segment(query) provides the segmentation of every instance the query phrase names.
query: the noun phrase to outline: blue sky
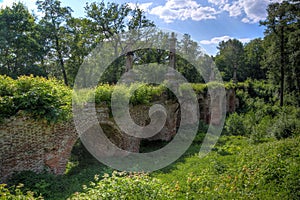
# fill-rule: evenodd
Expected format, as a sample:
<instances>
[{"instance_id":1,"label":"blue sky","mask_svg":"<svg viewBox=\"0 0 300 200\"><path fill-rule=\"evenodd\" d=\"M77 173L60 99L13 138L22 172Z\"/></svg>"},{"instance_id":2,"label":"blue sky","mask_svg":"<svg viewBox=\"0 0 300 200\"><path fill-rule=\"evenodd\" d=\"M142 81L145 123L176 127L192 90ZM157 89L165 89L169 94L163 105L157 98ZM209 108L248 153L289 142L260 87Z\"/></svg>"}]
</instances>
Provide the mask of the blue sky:
<instances>
[{"instance_id":1,"label":"blue sky","mask_svg":"<svg viewBox=\"0 0 300 200\"><path fill-rule=\"evenodd\" d=\"M113 0L109 2L126 3L133 7L137 4L145 11L147 17L155 22L158 27L170 29L183 33L187 33L205 49L208 54L215 55L217 51L216 47L220 41L235 38L240 40L244 43L249 41L254 38L263 37L264 27L259 26L259 20L264 20L266 16L266 11L267 5L273 2L279 2L282 0L160 0L156 1L144 0L126 0L128 1L120 0L119 1ZM64 6L70 6L74 11L73 15L79 17L84 15L84 7L86 2L93 2L97 0L61 0ZM35 0L21 0L21 2L25 3L30 10L36 10ZM11 5L15 0L0 0L0 6Z\"/></svg>"}]
</instances>

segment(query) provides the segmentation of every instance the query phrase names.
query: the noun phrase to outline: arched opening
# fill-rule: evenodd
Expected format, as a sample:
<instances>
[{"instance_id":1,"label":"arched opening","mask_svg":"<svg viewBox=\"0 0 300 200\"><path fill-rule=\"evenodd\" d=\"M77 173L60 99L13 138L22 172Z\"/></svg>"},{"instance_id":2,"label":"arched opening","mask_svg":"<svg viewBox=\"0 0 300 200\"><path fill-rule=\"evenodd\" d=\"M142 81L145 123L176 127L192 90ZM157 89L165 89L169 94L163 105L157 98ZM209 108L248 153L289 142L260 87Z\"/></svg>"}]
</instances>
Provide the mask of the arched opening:
<instances>
[{"instance_id":1,"label":"arched opening","mask_svg":"<svg viewBox=\"0 0 300 200\"><path fill-rule=\"evenodd\" d=\"M75 143L72 149L66 168L65 174L70 175L74 175L82 173L89 174L89 172L95 172L99 171L100 173L105 166L92 155L90 153L82 143L80 139L78 139ZM94 179L90 176L90 180ZM96 173L93 175L98 174Z\"/></svg>"},{"instance_id":2,"label":"arched opening","mask_svg":"<svg viewBox=\"0 0 300 200\"><path fill-rule=\"evenodd\" d=\"M112 169L102 163L93 156L84 145L81 141L79 137L73 146L68 162L66 166L65 174L70 175L76 175L80 174L84 175L92 180L94 175L97 174L101 174L106 171L110 172L113 170ZM125 139L117 128L108 123L104 123L100 125L104 133L109 140L113 143L120 148L123 148L124 144L123 140Z\"/></svg>"}]
</instances>

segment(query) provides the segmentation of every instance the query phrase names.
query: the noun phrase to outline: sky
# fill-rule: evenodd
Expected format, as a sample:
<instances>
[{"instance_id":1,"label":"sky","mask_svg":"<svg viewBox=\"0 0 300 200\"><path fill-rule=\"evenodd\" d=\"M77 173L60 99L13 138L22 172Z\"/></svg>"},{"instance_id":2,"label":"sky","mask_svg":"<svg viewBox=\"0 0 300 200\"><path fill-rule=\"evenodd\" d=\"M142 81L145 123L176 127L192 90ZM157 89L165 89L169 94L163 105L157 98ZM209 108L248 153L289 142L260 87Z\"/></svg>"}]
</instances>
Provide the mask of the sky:
<instances>
[{"instance_id":1,"label":"sky","mask_svg":"<svg viewBox=\"0 0 300 200\"><path fill-rule=\"evenodd\" d=\"M159 0L155 1L145 0L117 0L112 0L109 2L124 3L128 3L129 6L134 7L137 5L143 9L148 19L152 20L159 28L166 29L170 29L183 34L186 33L191 35L192 39L198 42L203 49L210 55L216 55L219 42L234 38L246 43L253 39L265 36L264 35L264 27L259 25L259 21L265 19L267 15L266 9L269 3L280 2L282 0ZM70 6L73 10L73 16L78 17L85 17L84 8L87 2L91 3L98 0L61 0L63 6ZM35 4L36 0L21 0L29 9L37 13ZM18 0L0 0L0 7L12 5L13 2L20 1Z\"/></svg>"}]
</instances>

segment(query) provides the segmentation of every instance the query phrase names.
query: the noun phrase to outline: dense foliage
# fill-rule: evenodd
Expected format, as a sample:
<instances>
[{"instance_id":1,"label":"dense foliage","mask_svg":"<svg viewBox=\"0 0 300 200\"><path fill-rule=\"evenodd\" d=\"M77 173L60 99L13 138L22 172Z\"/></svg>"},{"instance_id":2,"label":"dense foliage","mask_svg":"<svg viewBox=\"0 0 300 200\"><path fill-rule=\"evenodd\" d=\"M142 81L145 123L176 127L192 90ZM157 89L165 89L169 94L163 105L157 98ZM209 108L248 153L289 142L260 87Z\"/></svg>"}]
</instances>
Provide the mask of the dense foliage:
<instances>
[{"instance_id":1,"label":"dense foliage","mask_svg":"<svg viewBox=\"0 0 300 200\"><path fill-rule=\"evenodd\" d=\"M6 76L0 76L0 119L12 116L18 114L27 114L31 115L35 119L44 118L50 121L54 121L66 119L70 118L71 104L71 91L68 87L64 86L61 82L54 79L47 79L40 77L26 76L22 76L15 80Z\"/></svg>"},{"instance_id":2,"label":"dense foliage","mask_svg":"<svg viewBox=\"0 0 300 200\"><path fill-rule=\"evenodd\" d=\"M38 64L41 60L43 56L43 47L44 43L39 39L41 35L38 25L35 22L35 18L22 3L12 4L12 7L1 8L0 11L0 74L5 74L14 78L21 75L28 75L32 74L39 75L46 75L45 69Z\"/></svg>"},{"instance_id":3,"label":"dense foliage","mask_svg":"<svg viewBox=\"0 0 300 200\"><path fill-rule=\"evenodd\" d=\"M248 78L257 79L262 79L267 80L278 87L278 91L280 96L280 106L286 105L284 96L294 95L295 99L294 100L299 106L300 74L299 68L300 54L299 47L300 30L299 26L300 12L300 4L298 0L290 0L279 3L271 3L268 7L267 12L268 14L266 20L259 23L265 27L265 37L254 39L244 45L239 41L235 39L220 42L218 46L219 51L215 57L215 61L218 68L221 72L224 80L228 81L232 79L236 79L239 81L244 81Z\"/></svg>"},{"instance_id":4,"label":"dense foliage","mask_svg":"<svg viewBox=\"0 0 300 200\"><path fill-rule=\"evenodd\" d=\"M300 131L300 110L293 98L286 98L287 106L280 106L279 98L277 92L277 88L270 84L259 81L248 81L239 85L236 91L237 96L239 100L239 104L238 112L230 115L226 121L224 129L225 134L250 136L253 140L257 142L266 140L268 138L276 137L277 139L290 137L292 136L299 135Z\"/></svg>"},{"instance_id":5,"label":"dense foliage","mask_svg":"<svg viewBox=\"0 0 300 200\"><path fill-rule=\"evenodd\" d=\"M27 200L44 199L41 197L35 197L33 192L28 191L25 195L21 190L21 188L24 186L21 184L17 185L19 186L9 188L4 184L0 184L0 199L3 200L16 200L14 199L23 200Z\"/></svg>"},{"instance_id":6,"label":"dense foliage","mask_svg":"<svg viewBox=\"0 0 300 200\"><path fill-rule=\"evenodd\" d=\"M298 97L297 102L299 105L299 92L294 91L299 91L300 87L299 63L300 57L299 43L300 29L300 2L297 0L290 0L279 3L270 4L267 10L268 14L267 19L260 23L266 27L264 44L265 52L265 57L263 63L263 67L267 69L267 73L269 80L276 84L280 85L280 105L283 106L285 94L294 93L294 95Z\"/></svg>"},{"instance_id":7,"label":"dense foliage","mask_svg":"<svg viewBox=\"0 0 300 200\"><path fill-rule=\"evenodd\" d=\"M83 18L77 18L72 16L72 9L69 7L64 7L59 0L46 0L44 1L37 1L38 10L44 13L40 18L35 17L21 2L15 3L10 7L0 8L0 74L5 74L15 78L21 75L28 75L32 74L42 76L53 76L64 81L65 85L72 85L78 70L84 59L98 43L112 36L116 33L120 33L126 30L152 26L155 25L147 19L140 8L132 9L126 4L106 3L103 2L86 4L85 9L86 16ZM131 16L130 20L127 16Z\"/></svg>"},{"instance_id":8,"label":"dense foliage","mask_svg":"<svg viewBox=\"0 0 300 200\"><path fill-rule=\"evenodd\" d=\"M22 76L15 80L7 76L0 75L0 106L1 110L0 119L7 118L19 114L30 114L34 119L44 118L49 121L53 121L69 119L71 115L71 105L72 93L71 89L55 79L47 79L42 77ZM174 94L165 87L164 84L158 85L154 85L142 83L134 83L129 86L123 85L115 85L101 84L94 89L86 90L85 88L82 92L78 91L76 96L74 95L73 101L82 104L93 101L97 104L104 102L110 104L111 98L113 92L121 98L129 97L131 105L144 104L148 104L153 101L158 100L162 95L166 95L166 97L176 100ZM207 84L191 84L192 87L197 94L203 94L207 92L208 88L213 89L217 87L233 88L234 87L231 83L224 85L216 82L212 82ZM184 84L179 86L179 94L184 96L188 88Z\"/></svg>"},{"instance_id":9,"label":"dense foliage","mask_svg":"<svg viewBox=\"0 0 300 200\"><path fill-rule=\"evenodd\" d=\"M159 179L149 177L148 175L142 174L129 174L117 172L113 172L111 177L107 173L100 181L98 176L95 176L95 182L91 182L89 187L84 186L84 191L81 193L76 193L69 198L73 200L88 199L104 199L102 200L118 199L122 200L129 199L143 199L147 200L162 199L172 199L174 198L171 192L167 186L162 184Z\"/></svg>"}]
</instances>

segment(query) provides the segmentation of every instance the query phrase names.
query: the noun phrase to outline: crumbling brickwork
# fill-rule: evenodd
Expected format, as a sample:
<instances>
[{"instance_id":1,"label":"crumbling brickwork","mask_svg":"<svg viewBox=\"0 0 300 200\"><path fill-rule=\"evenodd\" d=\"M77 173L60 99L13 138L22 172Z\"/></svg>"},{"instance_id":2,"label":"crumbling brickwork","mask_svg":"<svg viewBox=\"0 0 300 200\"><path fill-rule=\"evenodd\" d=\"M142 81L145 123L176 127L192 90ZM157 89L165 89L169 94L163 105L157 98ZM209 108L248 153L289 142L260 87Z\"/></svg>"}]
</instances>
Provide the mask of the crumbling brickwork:
<instances>
[{"instance_id":1,"label":"crumbling brickwork","mask_svg":"<svg viewBox=\"0 0 300 200\"><path fill-rule=\"evenodd\" d=\"M44 170L48 170L56 174L60 174L64 173L66 164L70 155L71 150L74 144L77 139L77 135L72 122L56 123L48 123L47 121L39 120L35 120L28 118L19 116L17 117L12 117L0 125L0 144L1 148L0 157L0 174L1 180L4 180L12 174L13 172L18 171L31 170L36 172L40 172Z\"/></svg>"},{"instance_id":2,"label":"crumbling brickwork","mask_svg":"<svg viewBox=\"0 0 300 200\"><path fill-rule=\"evenodd\" d=\"M63 174L72 149L78 137L74 124L72 120L61 123L49 123L43 120L35 120L22 116L13 116L0 124L0 182L4 181L15 172L29 170L37 172L41 172L47 170L55 174ZM134 152L138 152L140 143L139 139L125 136L109 116L109 107L105 104L96 106L96 111L99 122L104 128L105 134L120 147L126 150ZM169 101L166 105L168 112L168 118L165 126L160 133L149 139L152 140L162 140L169 141L176 133L176 129L178 125L178 103ZM210 97L206 94L198 95L200 119L208 123L211 121ZM131 114L136 123L142 126L146 126L147 120L148 106L139 105L130 109ZM226 111L233 112L236 108L237 102L234 90L228 90L226 96ZM221 117L220 110L217 106L212 122L217 124ZM161 99L160 102L166 102L166 99ZM146 112L140 112L144 110Z\"/></svg>"}]
</instances>

